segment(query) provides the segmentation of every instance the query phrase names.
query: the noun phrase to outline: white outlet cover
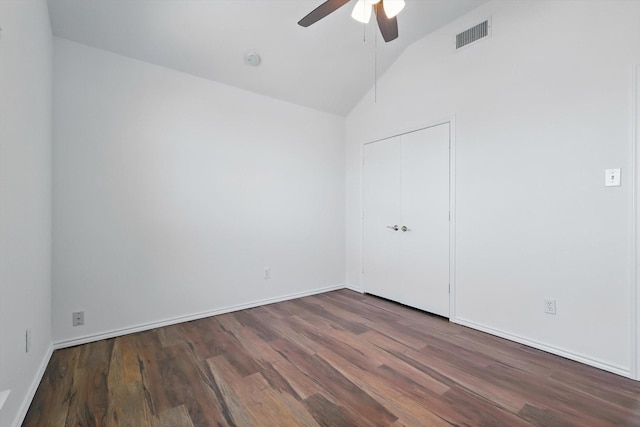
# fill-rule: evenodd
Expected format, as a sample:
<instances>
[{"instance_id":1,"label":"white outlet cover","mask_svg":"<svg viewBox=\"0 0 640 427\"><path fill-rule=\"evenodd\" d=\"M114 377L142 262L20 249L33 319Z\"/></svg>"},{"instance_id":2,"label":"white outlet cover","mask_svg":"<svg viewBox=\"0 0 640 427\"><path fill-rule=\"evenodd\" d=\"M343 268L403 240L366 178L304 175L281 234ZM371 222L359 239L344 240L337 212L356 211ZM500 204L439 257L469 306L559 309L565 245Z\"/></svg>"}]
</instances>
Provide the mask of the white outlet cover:
<instances>
[{"instance_id":1,"label":"white outlet cover","mask_svg":"<svg viewBox=\"0 0 640 427\"><path fill-rule=\"evenodd\" d=\"M550 314L556 314L556 300L554 299L545 299L544 302L544 309L545 313Z\"/></svg>"},{"instance_id":2,"label":"white outlet cover","mask_svg":"<svg viewBox=\"0 0 640 427\"><path fill-rule=\"evenodd\" d=\"M73 312L72 315L72 325L75 327L84 325L84 311L80 311L78 312Z\"/></svg>"},{"instance_id":3,"label":"white outlet cover","mask_svg":"<svg viewBox=\"0 0 640 427\"><path fill-rule=\"evenodd\" d=\"M609 187L612 186L620 186L621 184L621 169L606 169L605 172L605 186Z\"/></svg>"}]
</instances>

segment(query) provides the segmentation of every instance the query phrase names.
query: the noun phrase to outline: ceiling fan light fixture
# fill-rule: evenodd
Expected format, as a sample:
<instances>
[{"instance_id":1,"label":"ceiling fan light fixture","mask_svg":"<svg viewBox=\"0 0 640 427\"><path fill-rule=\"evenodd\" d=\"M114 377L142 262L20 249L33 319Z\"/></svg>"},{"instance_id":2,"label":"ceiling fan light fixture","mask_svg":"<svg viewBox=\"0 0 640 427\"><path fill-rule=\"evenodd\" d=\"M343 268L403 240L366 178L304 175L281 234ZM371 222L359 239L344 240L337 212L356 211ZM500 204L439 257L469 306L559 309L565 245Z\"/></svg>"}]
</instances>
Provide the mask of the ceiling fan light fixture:
<instances>
[{"instance_id":1,"label":"ceiling fan light fixture","mask_svg":"<svg viewBox=\"0 0 640 427\"><path fill-rule=\"evenodd\" d=\"M385 42L389 42L398 38L398 25L396 15L401 11L405 4L404 0L358 0L352 12L352 17L358 21L365 24L369 22L374 8L377 23L383 38ZM329 15L347 4L351 0L326 0L297 23L303 27L308 27ZM389 11L384 11L383 6L390 1L394 4L388 7ZM388 12L395 15L391 17L387 16Z\"/></svg>"},{"instance_id":2,"label":"ceiling fan light fixture","mask_svg":"<svg viewBox=\"0 0 640 427\"><path fill-rule=\"evenodd\" d=\"M371 1L373 0L358 0L351 14L352 18L362 23L367 24L370 20L372 12Z\"/></svg>"},{"instance_id":3,"label":"ceiling fan light fixture","mask_svg":"<svg viewBox=\"0 0 640 427\"><path fill-rule=\"evenodd\" d=\"M405 6L405 0L384 0L383 6L385 13L388 18L392 18L398 15L400 11L402 11Z\"/></svg>"}]
</instances>

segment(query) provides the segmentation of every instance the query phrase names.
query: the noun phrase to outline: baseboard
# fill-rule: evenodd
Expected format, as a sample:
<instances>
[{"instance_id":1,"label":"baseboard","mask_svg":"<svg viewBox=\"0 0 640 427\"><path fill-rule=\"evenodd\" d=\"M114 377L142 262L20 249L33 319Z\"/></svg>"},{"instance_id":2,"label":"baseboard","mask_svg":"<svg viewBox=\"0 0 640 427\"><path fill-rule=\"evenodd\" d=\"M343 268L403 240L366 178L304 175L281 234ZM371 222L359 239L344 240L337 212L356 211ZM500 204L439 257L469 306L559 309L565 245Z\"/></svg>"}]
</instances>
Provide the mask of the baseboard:
<instances>
[{"instance_id":1,"label":"baseboard","mask_svg":"<svg viewBox=\"0 0 640 427\"><path fill-rule=\"evenodd\" d=\"M541 350L553 354L591 366L629 378L632 378L631 369L613 365L587 357L539 342L483 325L458 317L450 320L451 322L484 332Z\"/></svg>"},{"instance_id":2,"label":"baseboard","mask_svg":"<svg viewBox=\"0 0 640 427\"><path fill-rule=\"evenodd\" d=\"M345 283L344 288L347 289L363 294L366 292L364 290L358 287L352 285L346 284Z\"/></svg>"},{"instance_id":3,"label":"baseboard","mask_svg":"<svg viewBox=\"0 0 640 427\"><path fill-rule=\"evenodd\" d=\"M345 288L345 285L337 285L323 288L280 296L212 310L184 316L175 317L155 322L147 323L125 328L117 329L105 332L57 342L53 345L54 349L60 349L125 335L171 325L242 310L275 303L308 296L324 293Z\"/></svg>"},{"instance_id":4,"label":"baseboard","mask_svg":"<svg viewBox=\"0 0 640 427\"><path fill-rule=\"evenodd\" d=\"M40 365L35 377L32 382L28 391L28 393L22 404L13 424L14 427L20 427L22 424L27 414L29 408L39 386L41 382L54 350L53 345L50 345Z\"/></svg>"}]
</instances>

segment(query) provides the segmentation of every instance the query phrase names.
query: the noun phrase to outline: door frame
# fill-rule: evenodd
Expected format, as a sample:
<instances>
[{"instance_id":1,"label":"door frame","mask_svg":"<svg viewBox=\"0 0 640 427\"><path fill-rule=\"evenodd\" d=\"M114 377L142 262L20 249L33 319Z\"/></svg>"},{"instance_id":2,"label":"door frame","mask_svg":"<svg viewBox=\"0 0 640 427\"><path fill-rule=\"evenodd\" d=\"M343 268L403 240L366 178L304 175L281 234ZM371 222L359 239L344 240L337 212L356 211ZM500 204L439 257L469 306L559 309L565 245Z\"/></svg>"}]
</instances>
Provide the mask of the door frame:
<instances>
[{"instance_id":1,"label":"door frame","mask_svg":"<svg viewBox=\"0 0 640 427\"><path fill-rule=\"evenodd\" d=\"M631 269L631 362L630 377L636 380L640 380L640 169L639 165L640 159L640 63L632 67L631 98L631 165L630 176L632 216Z\"/></svg>"},{"instance_id":2,"label":"door frame","mask_svg":"<svg viewBox=\"0 0 640 427\"><path fill-rule=\"evenodd\" d=\"M456 240L455 236L456 224L456 216L455 203L456 199L455 170L455 158L456 136L455 115L451 115L443 118L427 121L421 124L393 130L385 133L379 137L374 138L362 143L360 149L361 165L364 165L364 147L369 144L396 137L409 133L418 131L434 127L445 124L449 124L449 137L450 141L449 160L449 210L450 214L449 227L449 285L450 289L449 296L449 321L454 320L456 316L455 311L456 304L455 289ZM360 282L362 285L362 292L366 293L364 281L364 221L362 221L364 214L364 167L362 167L360 177L361 186L360 191L361 220L360 239L361 252L360 255Z\"/></svg>"}]
</instances>

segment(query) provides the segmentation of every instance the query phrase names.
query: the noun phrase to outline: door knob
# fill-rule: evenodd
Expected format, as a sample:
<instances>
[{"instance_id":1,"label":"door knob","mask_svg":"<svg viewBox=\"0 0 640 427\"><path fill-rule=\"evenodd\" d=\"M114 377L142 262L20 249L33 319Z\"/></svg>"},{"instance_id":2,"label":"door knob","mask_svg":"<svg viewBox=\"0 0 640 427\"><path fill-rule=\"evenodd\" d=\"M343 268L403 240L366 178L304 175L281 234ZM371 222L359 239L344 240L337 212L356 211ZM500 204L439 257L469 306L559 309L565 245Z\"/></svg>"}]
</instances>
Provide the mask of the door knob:
<instances>
[{"instance_id":1,"label":"door knob","mask_svg":"<svg viewBox=\"0 0 640 427\"><path fill-rule=\"evenodd\" d=\"M409 228L405 226L402 226L401 229L404 233L405 232L409 231Z\"/></svg>"},{"instance_id":2,"label":"door knob","mask_svg":"<svg viewBox=\"0 0 640 427\"><path fill-rule=\"evenodd\" d=\"M386 227L395 231L398 231L399 229L398 225L393 225L395 226L386 226Z\"/></svg>"}]
</instances>

